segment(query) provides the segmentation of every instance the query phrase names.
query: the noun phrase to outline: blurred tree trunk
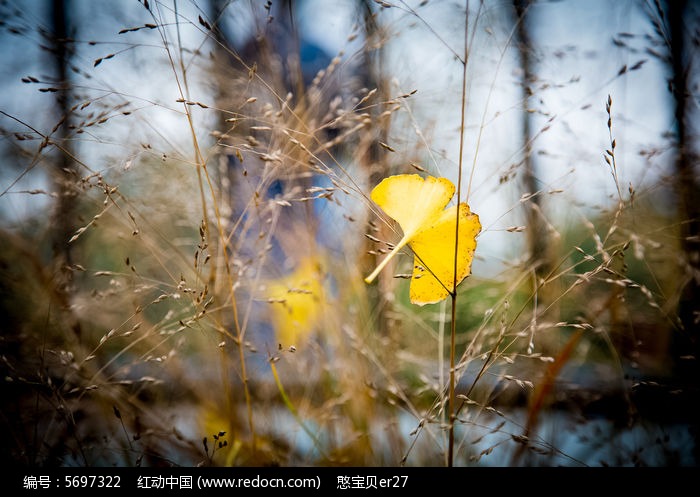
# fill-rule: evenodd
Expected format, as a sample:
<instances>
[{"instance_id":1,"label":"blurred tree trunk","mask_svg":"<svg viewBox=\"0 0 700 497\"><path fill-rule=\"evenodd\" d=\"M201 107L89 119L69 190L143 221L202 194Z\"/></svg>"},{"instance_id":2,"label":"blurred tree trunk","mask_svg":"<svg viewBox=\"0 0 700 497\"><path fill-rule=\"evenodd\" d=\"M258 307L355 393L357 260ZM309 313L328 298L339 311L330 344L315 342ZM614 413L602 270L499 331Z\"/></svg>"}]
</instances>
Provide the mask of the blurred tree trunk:
<instances>
[{"instance_id":1,"label":"blurred tree trunk","mask_svg":"<svg viewBox=\"0 0 700 497\"><path fill-rule=\"evenodd\" d=\"M360 0L361 16L363 20L365 39L363 55L364 60L362 78L368 91L376 88L379 101L390 101L388 78L382 71L383 65L382 33L373 8L373 2L369 0ZM373 135L368 137L371 141L365 146L366 156L362 162L367 167L368 182L370 190L390 173L386 159L387 151L379 145L380 142L388 143L390 119L380 120L378 116L384 109L380 106L372 106L372 123L381 123L371 128ZM377 284L367 287L370 297L369 301L377 303L376 311L378 329L391 336L392 322L389 318L391 303L387 297L394 294L395 286L392 270L393 263L377 277ZM390 240L391 233L375 216L371 220L379 231L370 234L384 240ZM378 265L386 255L380 253L371 257L367 267L371 270ZM377 244L368 240L365 243L365 253L377 252Z\"/></svg>"},{"instance_id":2,"label":"blurred tree trunk","mask_svg":"<svg viewBox=\"0 0 700 497\"><path fill-rule=\"evenodd\" d=\"M678 152L675 167L676 190L678 197L678 217L680 224L682 245L688 269L691 273L683 290L679 304L678 313L683 328L674 338L674 355L681 377L693 382L696 386L700 383L698 362L700 358L700 330L697 323L700 318L700 199L700 189L695 167L698 156L694 147L695 131L692 127L695 103L689 96L688 82L693 70L691 62L692 50L697 50L697 39L693 40L694 45L690 47L685 33L695 33L697 29L697 15L685 0L668 1L668 20L670 33L672 74L671 86L675 103L675 115Z\"/></svg>"},{"instance_id":3,"label":"blurred tree trunk","mask_svg":"<svg viewBox=\"0 0 700 497\"><path fill-rule=\"evenodd\" d=\"M376 89L375 101L384 102L391 100L388 74L383 73L384 56L382 27L378 23L373 0L359 0L358 4L360 17L364 28L363 62L360 75L364 87L369 91ZM362 134L360 140L360 148L365 153L360 164L366 168L369 191L391 173L388 152L379 143L387 143L391 124L390 118L380 119L380 114L387 109L377 104L366 111L371 114L372 126L367 128L368 132ZM393 276L394 261L378 275L376 284L367 285L368 302L374 303L371 309L376 321L376 328L382 335L382 339L392 346L400 341L400 327L392 316L393 302L396 286L396 280ZM377 253L380 246L366 237L363 252L367 258L367 263L363 265L371 272L387 254ZM369 217L370 224L368 234L384 241L391 241L393 233L383 224L379 218L370 212ZM389 446L398 451L404 450L403 436L397 425L393 424L385 430ZM380 356L387 370L394 372L399 366L394 353L387 353Z\"/></svg>"},{"instance_id":4,"label":"blurred tree trunk","mask_svg":"<svg viewBox=\"0 0 700 497\"><path fill-rule=\"evenodd\" d=\"M529 103L533 94L532 85L536 78L533 71L531 58L532 48L527 19L527 12L530 6L530 0L512 0L516 14L517 34L518 40L517 44L522 72L522 97L523 101L522 124L522 138L524 145L522 172L520 179L523 192L533 196L524 204L526 223L526 241L528 257L527 266L533 270L535 279L532 290L537 293L538 307L545 308L554 300L551 296L553 291L552 284L542 285L552 270L552 239L542 212L542 197L538 192L536 165L532 155L532 114Z\"/></svg>"},{"instance_id":5,"label":"blurred tree trunk","mask_svg":"<svg viewBox=\"0 0 700 497\"><path fill-rule=\"evenodd\" d=\"M241 70L241 65L232 53L233 45L227 33L227 27L225 21L225 11L231 2L227 0L207 0L208 23L213 42L212 55L212 63L210 67L210 77L214 84L213 95L216 109L230 109L233 96L230 93L231 81L238 77L237 72ZM219 176L219 183L222 193L227 200L232 212L232 218L238 216L242 207L236 204L236 190L239 177L241 172L238 163L239 159L219 149L216 157L218 161L217 167L213 168ZM228 116L226 112L218 110L215 135L219 144L229 144L232 138L230 133L233 128L226 120Z\"/></svg>"},{"instance_id":6,"label":"blurred tree trunk","mask_svg":"<svg viewBox=\"0 0 700 497\"><path fill-rule=\"evenodd\" d=\"M53 33L50 47L56 79L56 86L60 91L56 92L56 111L59 117L59 122L52 135L52 142L57 145L58 154L55 159L54 182L57 194L51 221L52 231L52 247L53 269L55 277L55 290L63 312L68 309L70 302L70 295L73 278L73 259L72 248L69 240L77 229L78 211L76 204L77 196L75 187L79 177L77 163L73 160L74 155L68 133L71 121L71 84L69 72L71 55L71 40L69 36L69 0L53 0L51 7L51 33ZM69 325L79 336L80 330L78 320L71 318Z\"/></svg>"}]
</instances>

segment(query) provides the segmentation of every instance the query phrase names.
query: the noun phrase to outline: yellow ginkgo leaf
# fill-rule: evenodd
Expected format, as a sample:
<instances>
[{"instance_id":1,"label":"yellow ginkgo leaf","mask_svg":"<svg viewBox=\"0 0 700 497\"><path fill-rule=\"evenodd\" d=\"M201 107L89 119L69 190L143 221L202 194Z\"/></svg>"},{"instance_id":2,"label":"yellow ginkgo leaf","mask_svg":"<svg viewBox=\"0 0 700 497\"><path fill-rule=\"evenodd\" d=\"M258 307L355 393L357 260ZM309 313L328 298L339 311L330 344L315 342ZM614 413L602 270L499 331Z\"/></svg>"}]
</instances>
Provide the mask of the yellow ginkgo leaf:
<instances>
[{"instance_id":1,"label":"yellow ginkgo leaf","mask_svg":"<svg viewBox=\"0 0 700 497\"><path fill-rule=\"evenodd\" d=\"M410 300L412 304L423 305L438 302L446 298L459 283L470 274L477 236L481 229L479 217L471 211L465 202L445 209L455 193L455 185L445 178L428 177L424 179L416 174L402 174L386 178L373 189L370 197L383 211L398 223L403 232L403 236L390 253L364 281L370 284L397 252L407 245L411 248L415 256L413 272L410 287ZM455 238L459 214L459 237L455 280Z\"/></svg>"}]
</instances>

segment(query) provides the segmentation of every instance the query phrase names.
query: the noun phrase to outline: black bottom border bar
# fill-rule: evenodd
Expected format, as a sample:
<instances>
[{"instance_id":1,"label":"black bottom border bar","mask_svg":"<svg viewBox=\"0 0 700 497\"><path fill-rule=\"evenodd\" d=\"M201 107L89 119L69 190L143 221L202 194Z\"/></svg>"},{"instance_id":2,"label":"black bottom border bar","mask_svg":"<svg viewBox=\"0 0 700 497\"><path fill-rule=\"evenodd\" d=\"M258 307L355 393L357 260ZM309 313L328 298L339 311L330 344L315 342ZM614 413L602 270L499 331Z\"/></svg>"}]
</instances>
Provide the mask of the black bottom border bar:
<instances>
[{"instance_id":1,"label":"black bottom border bar","mask_svg":"<svg viewBox=\"0 0 700 497\"><path fill-rule=\"evenodd\" d=\"M246 467L224 468L19 468L6 473L12 492L8 495L89 492L95 494L129 492L207 493L244 491L248 493L276 491L284 494L290 492L308 495L349 494L360 492L391 492L414 491L433 492L487 490L501 494L511 491L533 491L544 494L577 491L609 491L615 489L649 491L656 488L682 488L685 483L692 484L697 481L699 468L497 468L339 467Z\"/></svg>"}]
</instances>

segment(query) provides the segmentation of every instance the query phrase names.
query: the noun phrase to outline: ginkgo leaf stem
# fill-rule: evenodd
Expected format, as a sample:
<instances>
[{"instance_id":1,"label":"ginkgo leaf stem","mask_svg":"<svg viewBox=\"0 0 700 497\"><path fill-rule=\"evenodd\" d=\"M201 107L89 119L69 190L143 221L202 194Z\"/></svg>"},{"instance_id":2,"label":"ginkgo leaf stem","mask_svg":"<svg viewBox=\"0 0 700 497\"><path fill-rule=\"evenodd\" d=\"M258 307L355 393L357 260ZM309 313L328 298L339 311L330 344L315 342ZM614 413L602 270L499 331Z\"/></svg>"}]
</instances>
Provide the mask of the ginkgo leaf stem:
<instances>
[{"instance_id":1,"label":"ginkgo leaf stem","mask_svg":"<svg viewBox=\"0 0 700 497\"><path fill-rule=\"evenodd\" d=\"M408 243L409 239L408 237L404 236L399 242L391 251L380 263L370 275L365 278L365 283L372 283L379 273L398 252L401 249Z\"/></svg>"}]
</instances>

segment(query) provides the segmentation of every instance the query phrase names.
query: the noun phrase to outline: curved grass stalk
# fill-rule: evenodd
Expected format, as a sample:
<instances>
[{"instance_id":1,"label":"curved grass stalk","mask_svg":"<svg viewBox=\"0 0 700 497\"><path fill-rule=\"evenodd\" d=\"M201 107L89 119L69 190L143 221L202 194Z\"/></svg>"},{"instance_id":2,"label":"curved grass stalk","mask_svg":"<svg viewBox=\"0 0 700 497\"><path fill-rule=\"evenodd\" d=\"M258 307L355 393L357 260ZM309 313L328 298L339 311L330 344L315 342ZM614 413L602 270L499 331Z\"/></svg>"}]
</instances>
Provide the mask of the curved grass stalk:
<instances>
[{"instance_id":1,"label":"curved grass stalk","mask_svg":"<svg viewBox=\"0 0 700 497\"><path fill-rule=\"evenodd\" d=\"M452 468L454 459L454 446L455 398L455 371L456 337L457 279L458 270L457 265L457 257L459 246L459 212L457 212L456 218L453 277L453 287L450 292L451 296L450 352L449 389L448 414L449 437L448 444L447 465ZM458 176L456 188L456 200L458 206L461 202L461 190L463 163L464 137L466 113L466 83L468 58L469 10L469 0L465 1L464 50L461 97L461 113L458 170Z\"/></svg>"},{"instance_id":2,"label":"curved grass stalk","mask_svg":"<svg viewBox=\"0 0 700 497\"><path fill-rule=\"evenodd\" d=\"M272 373L277 387L284 404L304 431L313 441L315 446L319 451L323 457L327 458L327 455L323 451L321 442L316 436L306 425L294 406L290 399L287 395L282 384L274 362L274 357L269 362Z\"/></svg>"}]
</instances>

